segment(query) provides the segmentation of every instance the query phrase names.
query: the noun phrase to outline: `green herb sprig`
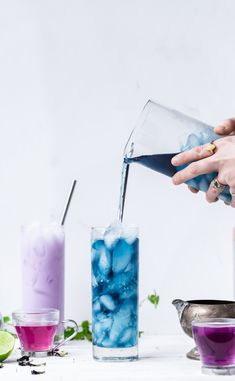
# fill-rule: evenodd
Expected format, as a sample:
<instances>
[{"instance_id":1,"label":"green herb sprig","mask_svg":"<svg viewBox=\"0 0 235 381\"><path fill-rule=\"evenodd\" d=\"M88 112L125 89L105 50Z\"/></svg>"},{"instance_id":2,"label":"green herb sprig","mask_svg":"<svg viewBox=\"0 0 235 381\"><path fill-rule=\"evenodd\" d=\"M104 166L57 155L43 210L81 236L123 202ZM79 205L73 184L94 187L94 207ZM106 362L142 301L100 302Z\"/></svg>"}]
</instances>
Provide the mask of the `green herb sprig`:
<instances>
[{"instance_id":1,"label":"green herb sprig","mask_svg":"<svg viewBox=\"0 0 235 381\"><path fill-rule=\"evenodd\" d=\"M150 294L140 302L139 306L141 307L145 301L149 301L150 303L154 305L154 306L156 309L159 303L160 299L159 294L158 296L155 289L154 292L151 294Z\"/></svg>"},{"instance_id":2,"label":"green herb sprig","mask_svg":"<svg viewBox=\"0 0 235 381\"><path fill-rule=\"evenodd\" d=\"M14 337L17 338L17 336L14 331L15 331L13 325L11 321L11 317L6 315L2 317L3 327L1 327L1 329L9 333Z\"/></svg>"},{"instance_id":3,"label":"green herb sprig","mask_svg":"<svg viewBox=\"0 0 235 381\"><path fill-rule=\"evenodd\" d=\"M9 316L3 316L3 323L6 324L10 323L11 319Z\"/></svg>"},{"instance_id":4,"label":"green herb sprig","mask_svg":"<svg viewBox=\"0 0 235 381\"><path fill-rule=\"evenodd\" d=\"M159 303L160 298L159 295L157 295L155 290L154 289L154 293L149 295L148 296L147 298L150 303L154 305L154 306L156 309Z\"/></svg>"}]
</instances>

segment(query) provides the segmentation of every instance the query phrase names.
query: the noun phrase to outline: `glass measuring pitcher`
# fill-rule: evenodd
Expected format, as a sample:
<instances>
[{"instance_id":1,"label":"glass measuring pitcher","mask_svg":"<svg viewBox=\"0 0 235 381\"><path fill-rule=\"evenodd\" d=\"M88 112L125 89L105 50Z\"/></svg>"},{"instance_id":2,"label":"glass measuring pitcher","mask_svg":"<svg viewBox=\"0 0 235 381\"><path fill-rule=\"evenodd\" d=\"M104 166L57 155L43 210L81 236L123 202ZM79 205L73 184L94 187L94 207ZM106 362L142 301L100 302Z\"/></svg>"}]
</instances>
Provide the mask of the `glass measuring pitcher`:
<instances>
[{"instance_id":1,"label":"glass measuring pitcher","mask_svg":"<svg viewBox=\"0 0 235 381\"><path fill-rule=\"evenodd\" d=\"M178 153L188 150L196 146L208 143L222 137L215 134L212 127L202 122L183 114L183 113L173 110L149 100L145 106L135 127L130 136L124 151L124 160L127 164L138 163L165 175L172 177L175 173L184 167L176 167L171 164L172 157ZM186 182L186 184L201 191L206 192L211 182L217 176L216 172L208 174L200 175ZM231 203L231 196L227 185L219 197L219 198L227 202Z\"/></svg>"}]
</instances>

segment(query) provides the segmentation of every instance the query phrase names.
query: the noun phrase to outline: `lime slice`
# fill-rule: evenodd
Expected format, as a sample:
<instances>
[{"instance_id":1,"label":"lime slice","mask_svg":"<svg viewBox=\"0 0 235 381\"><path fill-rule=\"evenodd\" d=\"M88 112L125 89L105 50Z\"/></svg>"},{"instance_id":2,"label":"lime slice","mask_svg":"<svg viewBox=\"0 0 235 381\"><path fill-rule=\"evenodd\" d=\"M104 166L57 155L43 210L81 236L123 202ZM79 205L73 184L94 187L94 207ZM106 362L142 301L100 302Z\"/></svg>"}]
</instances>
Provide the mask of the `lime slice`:
<instances>
[{"instance_id":1,"label":"lime slice","mask_svg":"<svg viewBox=\"0 0 235 381\"><path fill-rule=\"evenodd\" d=\"M9 333L4 331L0 331L0 362L2 362L8 358L14 348L15 340L13 336Z\"/></svg>"}]
</instances>

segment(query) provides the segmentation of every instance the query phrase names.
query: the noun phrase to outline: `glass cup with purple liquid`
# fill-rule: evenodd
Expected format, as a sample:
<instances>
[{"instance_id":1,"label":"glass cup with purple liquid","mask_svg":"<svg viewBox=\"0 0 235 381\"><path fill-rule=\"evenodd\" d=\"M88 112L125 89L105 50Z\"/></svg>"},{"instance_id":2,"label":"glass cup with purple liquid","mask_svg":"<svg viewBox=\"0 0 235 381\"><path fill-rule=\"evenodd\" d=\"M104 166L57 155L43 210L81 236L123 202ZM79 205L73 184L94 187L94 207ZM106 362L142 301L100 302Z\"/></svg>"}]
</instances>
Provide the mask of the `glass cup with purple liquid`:
<instances>
[{"instance_id":1,"label":"glass cup with purple liquid","mask_svg":"<svg viewBox=\"0 0 235 381\"><path fill-rule=\"evenodd\" d=\"M202 365L202 373L207 374L230 375L235 375L235 319L231 318L209 318L202 321L193 321L192 326L193 336L199 351Z\"/></svg>"},{"instance_id":2,"label":"glass cup with purple liquid","mask_svg":"<svg viewBox=\"0 0 235 381\"><path fill-rule=\"evenodd\" d=\"M27 310L19 310L12 313L12 319L18 336L20 341L22 355L35 356L33 357L42 356L47 356L49 352L54 351L76 336L78 329L77 323L73 320L68 319L63 321L63 323L71 323L74 327L74 332L68 337L57 345L54 345L54 340L60 321L60 315L59 310L50 308L41 308L43 309Z\"/></svg>"}]
</instances>

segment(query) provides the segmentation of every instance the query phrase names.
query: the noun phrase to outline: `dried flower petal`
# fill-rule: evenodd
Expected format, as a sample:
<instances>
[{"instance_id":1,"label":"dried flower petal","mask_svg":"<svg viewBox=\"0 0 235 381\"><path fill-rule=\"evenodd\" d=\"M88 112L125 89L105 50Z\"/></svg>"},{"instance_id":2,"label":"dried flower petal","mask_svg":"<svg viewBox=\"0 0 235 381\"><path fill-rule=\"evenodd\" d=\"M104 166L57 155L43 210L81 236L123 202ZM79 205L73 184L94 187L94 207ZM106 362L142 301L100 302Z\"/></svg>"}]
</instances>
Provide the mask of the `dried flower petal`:
<instances>
[{"instance_id":1,"label":"dried flower petal","mask_svg":"<svg viewBox=\"0 0 235 381\"><path fill-rule=\"evenodd\" d=\"M32 376L33 375L38 375L46 373L45 372L45 370L35 370L35 369L31 371Z\"/></svg>"},{"instance_id":2,"label":"dried flower petal","mask_svg":"<svg viewBox=\"0 0 235 381\"><path fill-rule=\"evenodd\" d=\"M19 366L26 366L30 365L31 360L32 361L29 356L27 356L25 355L18 359L17 360Z\"/></svg>"},{"instance_id":3,"label":"dried flower petal","mask_svg":"<svg viewBox=\"0 0 235 381\"><path fill-rule=\"evenodd\" d=\"M68 353L68 352L63 351L59 351L59 349L53 349L47 353L49 354L47 355L52 356L64 357L69 354Z\"/></svg>"},{"instance_id":4,"label":"dried flower petal","mask_svg":"<svg viewBox=\"0 0 235 381\"><path fill-rule=\"evenodd\" d=\"M35 367L46 366L46 362L42 363L39 363L29 362L29 366Z\"/></svg>"},{"instance_id":5,"label":"dried flower petal","mask_svg":"<svg viewBox=\"0 0 235 381\"><path fill-rule=\"evenodd\" d=\"M16 362L29 361L30 357L25 355L20 358L16 360L18 361Z\"/></svg>"}]
</instances>

